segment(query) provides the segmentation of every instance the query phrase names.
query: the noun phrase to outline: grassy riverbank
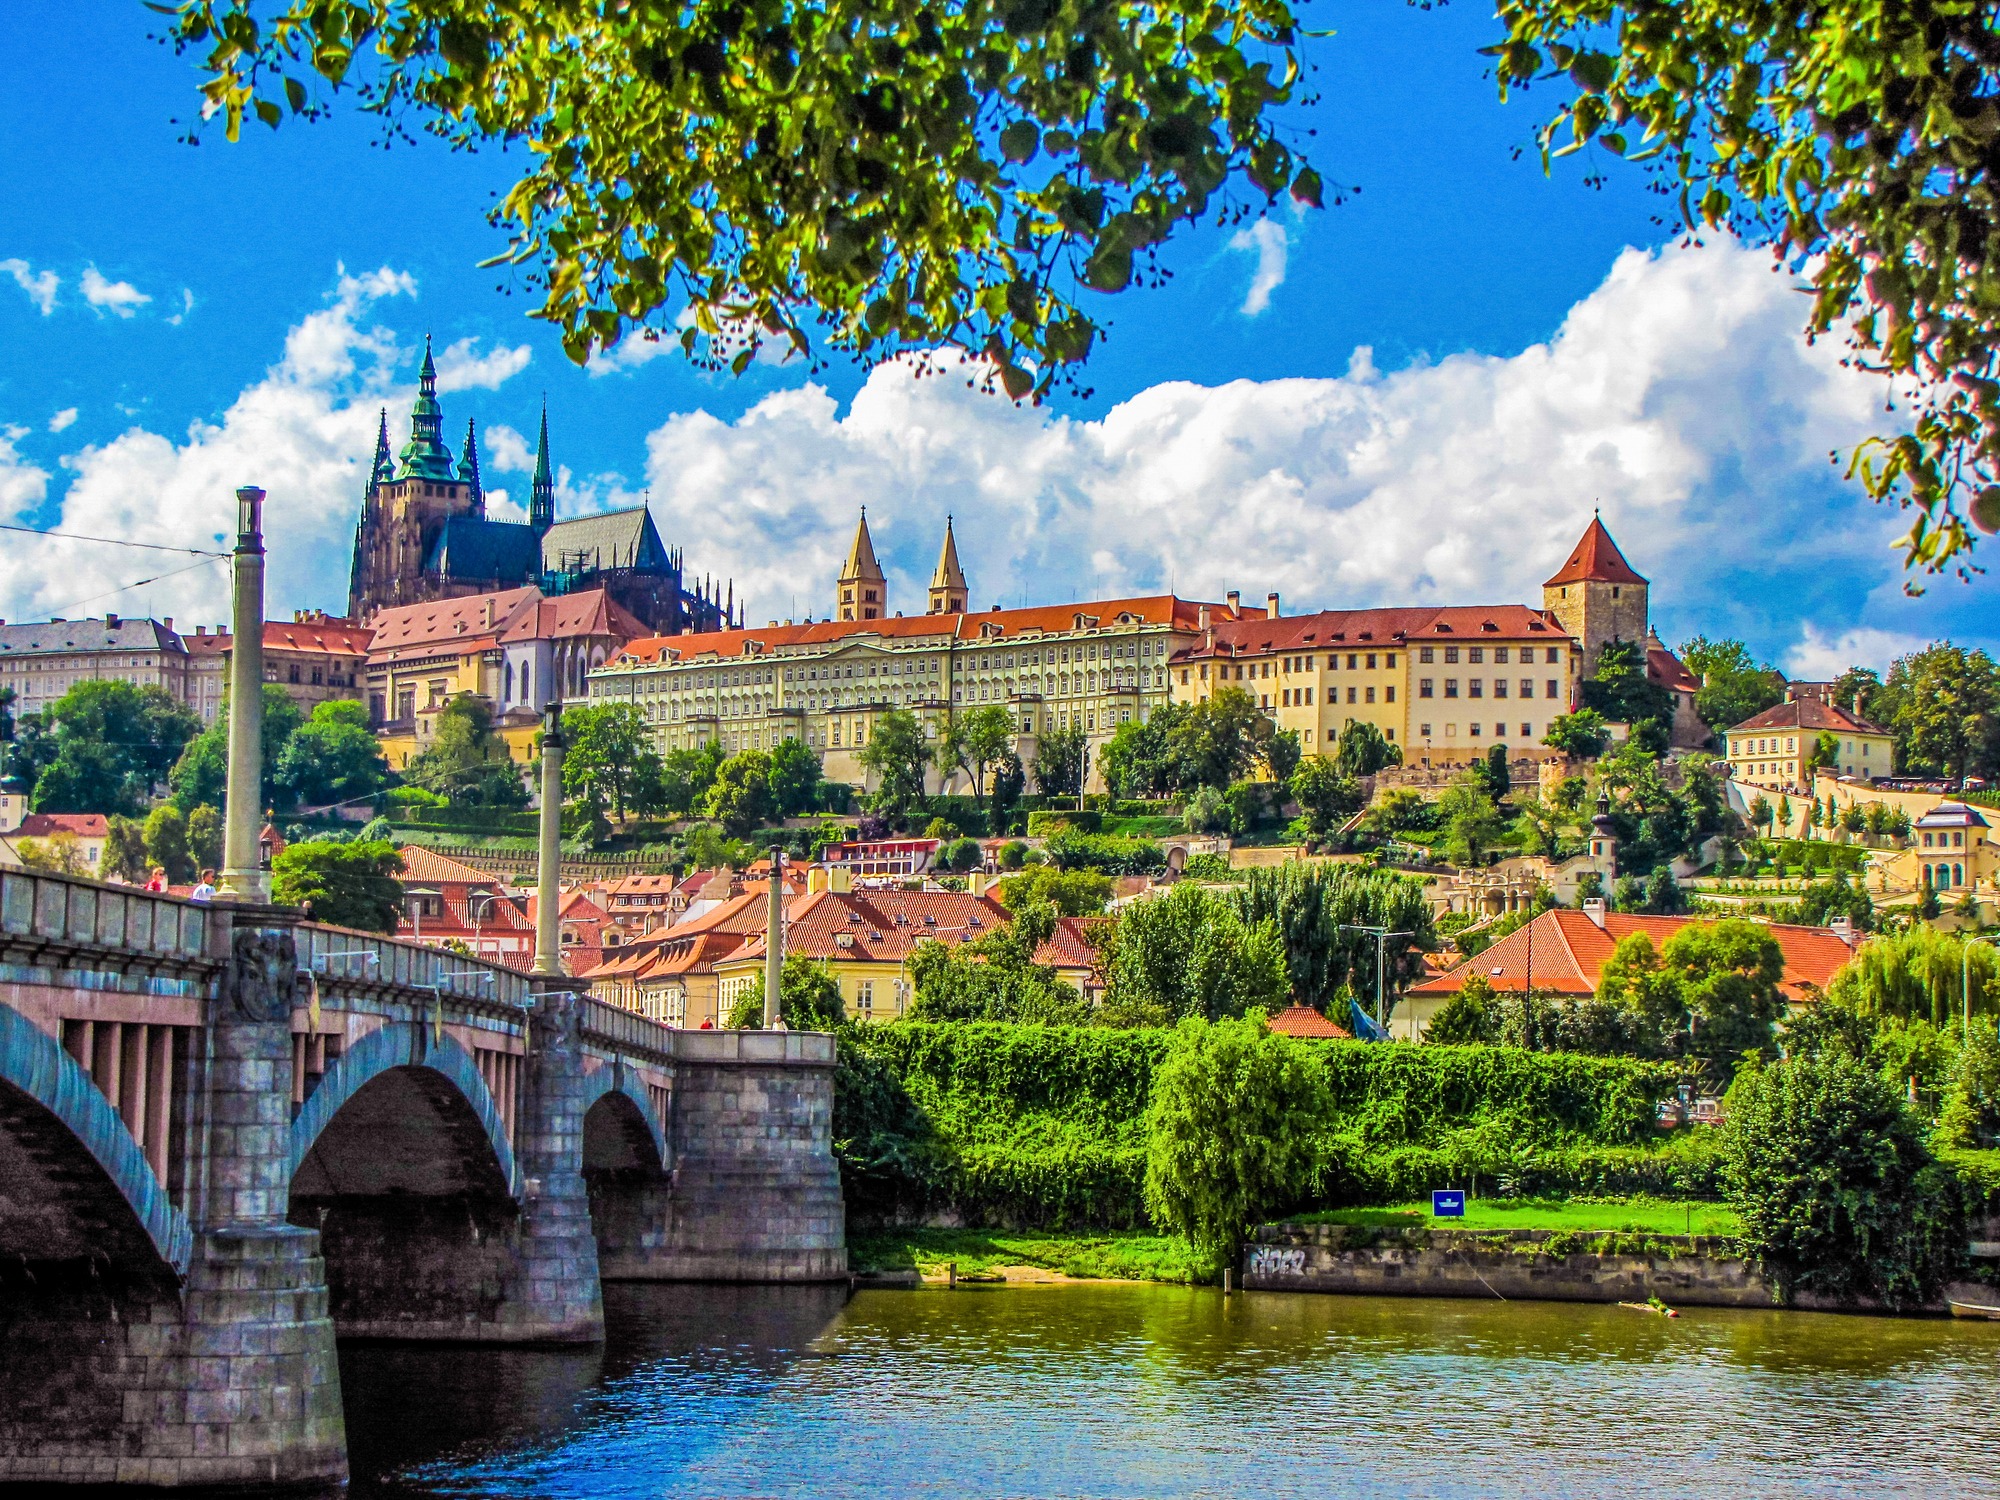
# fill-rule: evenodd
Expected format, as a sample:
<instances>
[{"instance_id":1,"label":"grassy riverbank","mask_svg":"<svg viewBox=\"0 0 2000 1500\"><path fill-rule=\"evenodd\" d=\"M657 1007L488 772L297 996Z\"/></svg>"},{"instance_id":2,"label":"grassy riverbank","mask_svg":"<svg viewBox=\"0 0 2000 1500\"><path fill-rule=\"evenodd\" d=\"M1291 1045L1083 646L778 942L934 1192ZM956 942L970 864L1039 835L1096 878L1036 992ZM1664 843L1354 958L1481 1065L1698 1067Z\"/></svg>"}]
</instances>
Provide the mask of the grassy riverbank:
<instances>
[{"instance_id":1,"label":"grassy riverbank","mask_svg":"<svg viewBox=\"0 0 2000 1500\"><path fill-rule=\"evenodd\" d=\"M1299 1222L1342 1224L1360 1226L1484 1230L1552 1230L1734 1236L1741 1232L1741 1220L1726 1206L1712 1202L1638 1197L1619 1199L1474 1199L1467 1202L1464 1219L1433 1219L1428 1201L1381 1208L1346 1208L1299 1216Z\"/></svg>"},{"instance_id":2,"label":"grassy riverbank","mask_svg":"<svg viewBox=\"0 0 2000 1500\"><path fill-rule=\"evenodd\" d=\"M916 1270L927 1278L943 1278L949 1265L957 1264L959 1280L1000 1279L1004 1268L1023 1267L1079 1279L1203 1283L1218 1280L1217 1272L1180 1237L1138 1233L1090 1234L1027 1231L922 1229L852 1237L848 1243L850 1269L866 1273Z\"/></svg>"}]
</instances>

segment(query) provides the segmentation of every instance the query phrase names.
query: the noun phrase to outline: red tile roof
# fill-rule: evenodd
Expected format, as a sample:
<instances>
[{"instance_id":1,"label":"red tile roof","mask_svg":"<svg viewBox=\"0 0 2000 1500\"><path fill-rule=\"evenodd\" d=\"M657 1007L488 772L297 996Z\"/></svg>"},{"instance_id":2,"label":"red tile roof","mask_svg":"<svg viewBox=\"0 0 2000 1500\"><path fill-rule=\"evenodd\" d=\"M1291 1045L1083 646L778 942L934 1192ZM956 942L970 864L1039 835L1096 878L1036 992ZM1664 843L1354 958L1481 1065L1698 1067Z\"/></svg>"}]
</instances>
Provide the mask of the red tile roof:
<instances>
[{"instance_id":1,"label":"red tile roof","mask_svg":"<svg viewBox=\"0 0 2000 1500\"><path fill-rule=\"evenodd\" d=\"M1592 521L1560 570L1545 582L1545 587L1578 582L1601 582L1644 585L1648 581L1634 571L1621 553L1598 517L1594 516Z\"/></svg>"},{"instance_id":2,"label":"red tile roof","mask_svg":"<svg viewBox=\"0 0 2000 1500\"><path fill-rule=\"evenodd\" d=\"M857 621L829 621L639 639L628 644L625 655L642 664L664 659L688 661L708 653L729 659L743 655L746 643L757 643L766 651L788 646L815 645L868 635L897 638L948 637L978 639L999 632L1011 638L1031 632L1068 631L1077 628L1078 617L1094 618L1097 624L1110 625L1123 613L1149 624L1170 624L1185 630L1197 629L1200 609L1209 608L1213 619L1264 618L1261 610L1242 609L1233 617L1227 605L1204 605L1169 595L1163 595L949 615L917 615Z\"/></svg>"},{"instance_id":3,"label":"red tile roof","mask_svg":"<svg viewBox=\"0 0 2000 1500\"><path fill-rule=\"evenodd\" d=\"M1484 976L1496 991L1523 991L1531 981L1535 992L1579 997L1595 994L1602 968L1620 938L1643 931L1659 946L1697 918L1607 913L1602 929L1584 912L1558 907L1540 916L1444 974L1418 983L1410 992L1415 995L1450 995L1474 974ZM1853 949L1832 929L1773 923L1768 927L1784 953L1784 972L1779 986L1789 999L1798 1000L1825 989L1834 974L1850 960Z\"/></svg>"},{"instance_id":4,"label":"red tile roof","mask_svg":"<svg viewBox=\"0 0 2000 1500\"><path fill-rule=\"evenodd\" d=\"M645 635L646 627L600 588L538 600L529 607L517 609L498 637L503 642L587 636L609 636L623 642Z\"/></svg>"},{"instance_id":5,"label":"red tile roof","mask_svg":"<svg viewBox=\"0 0 2000 1500\"><path fill-rule=\"evenodd\" d=\"M368 622L373 630L370 655L394 661L407 654L426 654L441 647L470 650L483 644L490 646L511 623L517 613L541 600L539 589L524 587L500 592L392 607L378 612Z\"/></svg>"},{"instance_id":6,"label":"red tile roof","mask_svg":"<svg viewBox=\"0 0 2000 1500\"><path fill-rule=\"evenodd\" d=\"M80 838L108 838L108 816L99 814L30 813L15 832L16 836L45 838L60 832Z\"/></svg>"},{"instance_id":7,"label":"red tile roof","mask_svg":"<svg viewBox=\"0 0 2000 1500\"><path fill-rule=\"evenodd\" d=\"M1810 732L1827 731L1887 736L1889 731L1843 709L1814 698L1795 698L1774 706L1743 722L1728 728L1729 733L1793 729Z\"/></svg>"},{"instance_id":8,"label":"red tile roof","mask_svg":"<svg viewBox=\"0 0 2000 1500\"><path fill-rule=\"evenodd\" d=\"M1010 920L1004 907L994 898L947 891L872 890L851 892L818 892L795 900L787 907L786 951L821 960L901 962L924 940L964 943L989 934ZM764 923L761 918L739 956L746 958L762 955L765 947ZM848 945L837 941L843 934L852 940Z\"/></svg>"},{"instance_id":9,"label":"red tile roof","mask_svg":"<svg viewBox=\"0 0 2000 1500\"><path fill-rule=\"evenodd\" d=\"M405 883L450 885L455 884L505 886L502 878L439 853L423 845L402 845L398 850L404 861L405 869L400 879Z\"/></svg>"},{"instance_id":10,"label":"red tile roof","mask_svg":"<svg viewBox=\"0 0 2000 1500\"><path fill-rule=\"evenodd\" d=\"M267 621L263 627L263 642L267 650L310 651L338 655L365 656L370 648L374 631L340 618ZM219 629L215 632L189 634L181 638L192 656L217 656L232 649L232 633Z\"/></svg>"},{"instance_id":11,"label":"red tile roof","mask_svg":"<svg viewBox=\"0 0 2000 1500\"><path fill-rule=\"evenodd\" d=\"M1519 605L1408 607L1323 611L1308 615L1222 622L1213 626L1213 645L1206 641L1175 655L1175 660L1315 650L1383 648L1424 640L1567 640L1567 632L1552 613Z\"/></svg>"},{"instance_id":12,"label":"red tile roof","mask_svg":"<svg viewBox=\"0 0 2000 1500\"><path fill-rule=\"evenodd\" d=\"M1268 1028L1275 1033L1296 1038L1321 1038L1352 1039L1352 1034L1330 1020L1320 1012L1299 1004L1295 1004L1268 1019Z\"/></svg>"},{"instance_id":13,"label":"red tile roof","mask_svg":"<svg viewBox=\"0 0 2000 1500\"><path fill-rule=\"evenodd\" d=\"M1647 673L1649 680L1674 692L1690 694L1697 692L1701 684L1673 652L1662 646L1649 646L1647 652Z\"/></svg>"}]
</instances>

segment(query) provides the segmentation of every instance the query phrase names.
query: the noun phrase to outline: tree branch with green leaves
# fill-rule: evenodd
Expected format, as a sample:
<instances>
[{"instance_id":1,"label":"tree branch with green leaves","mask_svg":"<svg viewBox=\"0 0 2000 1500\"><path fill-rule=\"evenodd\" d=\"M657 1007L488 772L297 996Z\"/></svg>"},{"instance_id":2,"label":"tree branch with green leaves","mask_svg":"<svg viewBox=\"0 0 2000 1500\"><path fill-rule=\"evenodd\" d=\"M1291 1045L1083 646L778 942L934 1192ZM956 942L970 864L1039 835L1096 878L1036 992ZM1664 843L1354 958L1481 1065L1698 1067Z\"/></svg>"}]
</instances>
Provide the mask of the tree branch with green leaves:
<instances>
[{"instance_id":1,"label":"tree branch with green leaves","mask_svg":"<svg viewBox=\"0 0 2000 1500\"><path fill-rule=\"evenodd\" d=\"M1322 182L1285 141L1271 111L1293 99L1301 78L1297 23L1286 0L932 0L841 0L810 6L777 0L184 0L158 4L179 47L200 53L207 113L234 140L244 121L323 116L343 90L398 130L410 119L456 146L523 144L529 164L491 213L513 238L504 260L526 267L572 359L673 328L690 354L743 370L767 338L811 356L814 338L872 361L951 345L984 359L1010 398L1042 397L1087 356L1100 330L1081 293L1124 290L1176 228L1214 215L1227 222L1261 211L1284 194L1317 206Z\"/></svg>"}]
</instances>

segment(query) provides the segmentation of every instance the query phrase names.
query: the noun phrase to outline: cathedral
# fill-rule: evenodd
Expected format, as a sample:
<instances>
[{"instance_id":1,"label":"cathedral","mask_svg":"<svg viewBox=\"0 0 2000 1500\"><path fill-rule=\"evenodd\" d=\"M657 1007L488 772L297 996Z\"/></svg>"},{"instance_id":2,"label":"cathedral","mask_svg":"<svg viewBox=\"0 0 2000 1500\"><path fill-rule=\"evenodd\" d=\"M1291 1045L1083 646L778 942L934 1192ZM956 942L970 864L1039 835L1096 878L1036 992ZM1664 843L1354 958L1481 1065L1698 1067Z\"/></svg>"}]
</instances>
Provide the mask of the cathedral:
<instances>
[{"instance_id":1,"label":"cathedral","mask_svg":"<svg viewBox=\"0 0 2000 1500\"><path fill-rule=\"evenodd\" d=\"M685 588L681 552L665 548L645 506L557 521L546 409L542 417L526 524L488 519L473 425L468 423L462 454L456 461L442 438L443 414L436 392L436 373L428 341L407 443L394 461L384 412L355 535L350 578L349 619L362 623L386 607L495 592L530 585L551 596L601 588L656 635L711 631L742 623L732 590L707 581Z\"/></svg>"}]
</instances>

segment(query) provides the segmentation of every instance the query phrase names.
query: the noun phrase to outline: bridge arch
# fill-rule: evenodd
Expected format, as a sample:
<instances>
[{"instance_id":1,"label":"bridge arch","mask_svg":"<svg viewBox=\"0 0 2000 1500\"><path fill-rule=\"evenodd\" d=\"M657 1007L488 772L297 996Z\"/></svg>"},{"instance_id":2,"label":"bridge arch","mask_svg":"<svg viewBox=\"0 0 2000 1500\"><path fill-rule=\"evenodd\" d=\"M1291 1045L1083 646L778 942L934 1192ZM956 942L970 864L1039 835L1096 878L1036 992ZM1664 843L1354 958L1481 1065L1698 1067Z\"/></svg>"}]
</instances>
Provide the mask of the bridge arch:
<instances>
[{"instance_id":1,"label":"bridge arch","mask_svg":"<svg viewBox=\"0 0 2000 1500\"><path fill-rule=\"evenodd\" d=\"M70 1055L49 1035L9 1006L0 1005L0 1180L6 1181L12 1205L0 1204L0 1245L28 1261L85 1260L109 1255L177 1281L186 1275L192 1252L192 1234L114 1106Z\"/></svg>"},{"instance_id":2,"label":"bridge arch","mask_svg":"<svg viewBox=\"0 0 2000 1500\"><path fill-rule=\"evenodd\" d=\"M467 1162L474 1185L490 1189L498 1185L508 1197L518 1196L519 1175L503 1117L471 1056L452 1038L434 1039L426 1026L397 1023L378 1029L347 1051L324 1077L293 1122L290 1140L290 1174L296 1190L304 1173L308 1189L340 1185L319 1182L328 1164L314 1159L315 1148L341 1111L365 1094L384 1095L392 1079L404 1082L396 1098L371 1098L364 1102L381 1110L427 1106L431 1119L425 1124L463 1124L449 1119L453 1102L468 1110L490 1153L490 1162Z\"/></svg>"},{"instance_id":3,"label":"bridge arch","mask_svg":"<svg viewBox=\"0 0 2000 1500\"><path fill-rule=\"evenodd\" d=\"M587 1076L581 1101L583 1112L583 1168L586 1172L642 1168L654 1172L665 1171L670 1162L666 1131L640 1079L619 1059Z\"/></svg>"}]
</instances>

